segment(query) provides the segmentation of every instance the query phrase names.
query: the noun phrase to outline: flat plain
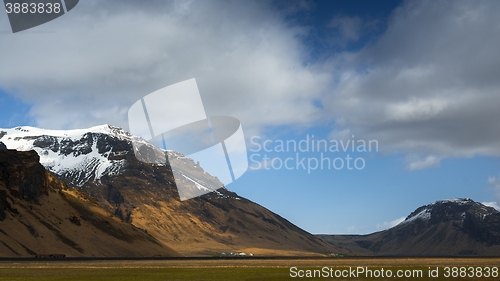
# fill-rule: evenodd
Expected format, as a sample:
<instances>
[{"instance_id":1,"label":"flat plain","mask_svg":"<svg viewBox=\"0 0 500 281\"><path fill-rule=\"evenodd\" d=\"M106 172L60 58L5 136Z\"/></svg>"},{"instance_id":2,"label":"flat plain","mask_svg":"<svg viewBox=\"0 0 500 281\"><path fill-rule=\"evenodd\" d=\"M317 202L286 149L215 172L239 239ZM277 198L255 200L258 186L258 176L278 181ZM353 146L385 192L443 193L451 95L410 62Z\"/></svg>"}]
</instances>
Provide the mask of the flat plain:
<instances>
[{"instance_id":1,"label":"flat plain","mask_svg":"<svg viewBox=\"0 0 500 281\"><path fill-rule=\"evenodd\" d=\"M298 280L451 280L500 280L499 276L494 274L500 266L500 258L347 258L274 258L264 259L258 258L202 259L104 260L75 260L71 259L61 260L0 260L0 280ZM362 274L341 277L341 274L358 270L372 270L372 277ZM422 276L414 277L395 277L398 271L408 273L421 271ZM429 277L430 270L437 270L439 277ZM489 268L490 277L486 279L486 268ZM445 277L447 266L449 275ZM389 271L393 276L387 277ZM312 274L311 279L305 276ZM295 268L292 274L291 267ZM334 273L340 274L337 278Z\"/></svg>"}]
</instances>

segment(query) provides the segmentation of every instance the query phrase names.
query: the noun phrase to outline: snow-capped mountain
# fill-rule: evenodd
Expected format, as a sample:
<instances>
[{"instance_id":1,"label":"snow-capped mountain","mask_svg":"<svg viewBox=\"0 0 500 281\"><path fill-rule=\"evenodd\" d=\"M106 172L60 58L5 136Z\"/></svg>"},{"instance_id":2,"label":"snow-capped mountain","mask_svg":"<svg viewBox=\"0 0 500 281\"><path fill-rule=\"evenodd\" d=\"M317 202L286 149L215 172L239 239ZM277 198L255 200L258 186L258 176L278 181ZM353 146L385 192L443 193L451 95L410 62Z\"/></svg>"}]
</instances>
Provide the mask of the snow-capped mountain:
<instances>
[{"instance_id":1,"label":"snow-capped mountain","mask_svg":"<svg viewBox=\"0 0 500 281\"><path fill-rule=\"evenodd\" d=\"M343 246L351 251L368 255L404 255L409 256L413 255L442 256L467 255L491 255L498 256L500 252L500 212L493 208L474 201L468 198L454 198L456 199L441 200L418 208L407 217L404 221L390 229L368 235L324 236L319 237L335 246Z\"/></svg>"},{"instance_id":2,"label":"snow-capped mountain","mask_svg":"<svg viewBox=\"0 0 500 281\"><path fill-rule=\"evenodd\" d=\"M35 150L40 156L40 162L45 168L74 185L81 187L90 181L98 181L105 176L114 176L120 174L128 163L127 156L134 153L133 148L144 147L141 152L147 154L140 158L148 159L150 163L160 166L168 166L168 160L180 162L180 167L187 167L181 171L181 176L185 181L178 183L183 185L184 190L195 189L207 192L214 192L220 195L216 190L224 186L219 180L204 173L195 173L201 169L196 166L193 160L175 151L166 151L153 146L143 139L132 135L120 128L107 125L102 125L87 129L71 130L47 130L26 126L9 129L0 129L0 139L8 148L23 151ZM163 154L162 157L154 157L159 154Z\"/></svg>"},{"instance_id":3,"label":"snow-capped mountain","mask_svg":"<svg viewBox=\"0 0 500 281\"><path fill-rule=\"evenodd\" d=\"M102 176L119 174L121 169L127 164L123 156L127 154L130 147L125 147L118 145L120 141L130 142L131 141L141 141L141 139L136 138L119 128L104 125L82 130L45 130L28 126L18 127L11 129L0 129L0 139L8 148L23 151L35 150L39 154L41 164L48 170L66 179L78 186L82 186L90 180L99 180Z\"/></svg>"},{"instance_id":4,"label":"snow-capped mountain","mask_svg":"<svg viewBox=\"0 0 500 281\"><path fill-rule=\"evenodd\" d=\"M98 205L123 220L145 231L163 243L186 255L211 255L215 252L234 252L260 249L261 253L280 255L311 253L338 252L335 248L265 208L226 189L218 179L205 172L197 163L178 152L161 150L119 128L105 125L83 130L58 131L54 130L44 130L31 127L18 127L11 129L0 129L0 139L9 149L24 150L35 150L40 156L40 162L50 171L76 188L81 190ZM181 202L178 188L216 191ZM181 168L181 180L175 180L169 164L178 161L175 165ZM164 153L168 154L162 158L157 156Z\"/></svg>"},{"instance_id":5,"label":"snow-capped mountain","mask_svg":"<svg viewBox=\"0 0 500 281\"><path fill-rule=\"evenodd\" d=\"M39 157L35 151L24 152L12 150L7 150L0 145L0 257L33 257L37 254L63 254L69 257L82 257L86 256L101 257L129 257L182 256L145 232L121 220L102 208L96 207L89 198L83 195L81 191L69 189L67 184L63 183L45 169L39 162Z\"/></svg>"},{"instance_id":6,"label":"snow-capped mountain","mask_svg":"<svg viewBox=\"0 0 500 281\"><path fill-rule=\"evenodd\" d=\"M423 222L428 224L432 224L454 220L461 222L461 226L470 216L473 216L480 220L484 220L488 215L499 213L496 209L475 202L469 198L454 198L452 199L442 200L420 207L410 214L400 225L401 226L408 223L418 221Z\"/></svg>"}]
</instances>

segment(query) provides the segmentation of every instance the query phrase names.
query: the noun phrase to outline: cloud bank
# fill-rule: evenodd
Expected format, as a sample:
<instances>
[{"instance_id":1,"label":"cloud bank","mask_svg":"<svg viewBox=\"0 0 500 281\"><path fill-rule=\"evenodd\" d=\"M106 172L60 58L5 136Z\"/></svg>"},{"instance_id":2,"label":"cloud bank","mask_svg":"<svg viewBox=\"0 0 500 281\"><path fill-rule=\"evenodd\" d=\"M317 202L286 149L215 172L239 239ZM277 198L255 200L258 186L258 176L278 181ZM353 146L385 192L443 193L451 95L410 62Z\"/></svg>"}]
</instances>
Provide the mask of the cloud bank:
<instances>
[{"instance_id":1,"label":"cloud bank","mask_svg":"<svg viewBox=\"0 0 500 281\"><path fill-rule=\"evenodd\" d=\"M389 222L384 222L376 225L376 230L379 231L391 228L397 225L406 219L406 217L401 217Z\"/></svg>"},{"instance_id":2,"label":"cloud bank","mask_svg":"<svg viewBox=\"0 0 500 281\"><path fill-rule=\"evenodd\" d=\"M396 9L389 20L387 29L376 42L370 44L358 52L343 52L332 57L329 64L336 74L336 87L323 100L329 115L335 116L337 132L348 129L353 133L366 138L379 140L382 149L389 153L399 152L412 154L406 158L409 171L438 166L441 159L448 157L472 157L476 155L500 156L500 128L495 120L500 120L498 105L500 101L500 57L497 53L500 48L500 27L497 16L500 11L500 3L487 1L407 1Z\"/></svg>"},{"instance_id":3,"label":"cloud bank","mask_svg":"<svg viewBox=\"0 0 500 281\"><path fill-rule=\"evenodd\" d=\"M78 128L107 123L127 128L126 114L129 106L141 97L163 87L195 77L208 115L227 115L239 118L250 136L267 127L288 125L308 127L327 122L334 124L332 135L347 132L363 139L377 139L382 153L404 153L408 170L416 170L439 166L440 161L448 157L500 156L500 112L497 107L500 102L500 55L500 26L498 22L500 1L409 1L402 4L393 12L386 25L387 29L359 50L338 51L338 46L354 43L366 37L374 23L364 22L360 17L336 16L325 26L338 40L325 60L308 63L311 47L300 40L309 29L289 23L285 13L266 1L140 1L105 1L90 0L82 2L68 15L24 33L0 35L1 51L0 87L31 105L31 115L42 128ZM0 26L8 30L7 15L0 13Z\"/></svg>"},{"instance_id":4,"label":"cloud bank","mask_svg":"<svg viewBox=\"0 0 500 281\"><path fill-rule=\"evenodd\" d=\"M31 114L39 126L47 128L75 128L107 123L127 128L126 114L129 107L142 96L169 85L195 77L208 114L236 116L248 130L256 130L269 125L309 124L317 119L319 109L313 103L326 88L329 82L329 73L317 73L303 63L305 56L298 36L303 30L288 26L282 16L268 2L258 1L230 2L224 1L147 1L82 1L69 15L27 32L18 34L1 34L0 41L2 45L0 77L0 87L32 104ZM8 27L5 15L1 15L0 22L4 28ZM164 104L167 111L170 105Z\"/></svg>"}]
</instances>

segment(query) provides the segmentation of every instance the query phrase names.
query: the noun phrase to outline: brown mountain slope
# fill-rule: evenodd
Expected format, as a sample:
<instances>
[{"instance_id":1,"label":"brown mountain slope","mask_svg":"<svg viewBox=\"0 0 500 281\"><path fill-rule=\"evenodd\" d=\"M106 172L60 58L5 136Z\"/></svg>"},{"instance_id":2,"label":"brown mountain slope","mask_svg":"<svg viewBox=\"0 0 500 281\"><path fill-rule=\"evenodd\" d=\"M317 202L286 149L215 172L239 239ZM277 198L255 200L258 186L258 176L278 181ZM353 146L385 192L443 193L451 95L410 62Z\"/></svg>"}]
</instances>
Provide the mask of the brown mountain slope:
<instances>
[{"instance_id":1,"label":"brown mountain slope","mask_svg":"<svg viewBox=\"0 0 500 281\"><path fill-rule=\"evenodd\" d=\"M99 201L101 205L140 228L146 230L156 238L183 254L191 256L202 255L210 255L221 252L241 252L270 255L314 255L338 252L336 248L294 225L280 216L259 205L223 188L211 193L181 202L169 167L145 164L136 160L132 153L123 154L128 164L120 175L101 178L100 182L92 181L81 187Z\"/></svg>"},{"instance_id":2,"label":"brown mountain slope","mask_svg":"<svg viewBox=\"0 0 500 281\"><path fill-rule=\"evenodd\" d=\"M73 185L95 200L102 207L116 216L146 231L160 241L186 256L211 255L221 252L247 252L255 254L282 255L314 255L339 252L333 246L294 225L285 219L269 210L226 189L218 179L207 173L194 161L177 152L161 150L119 128L106 125L83 130L65 131L51 131L29 127L20 127L0 130L0 138L9 148L34 149L44 161L46 168L54 172L60 179ZM187 190L217 189L216 191L185 201L180 201L177 187ZM174 161L182 166L185 179L175 182L170 165ZM139 159L149 159L146 164L137 160L135 153L141 154ZM133 143L144 145L134 150Z\"/></svg>"},{"instance_id":3,"label":"brown mountain slope","mask_svg":"<svg viewBox=\"0 0 500 281\"><path fill-rule=\"evenodd\" d=\"M317 235L322 239L341 249L345 252L354 252L364 255L389 255L412 256L500 256L500 213L494 209L468 199L453 199L440 201L421 207L408 216L405 221L394 227L387 230L367 235Z\"/></svg>"},{"instance_id":4,"label":"brown mountain slope","mask_svg":"<svg viewBox=\"0 0 500 281\"><path fill-rule=\"evenodd\" d=\"M122 221L99 207L84 196L82 192L70 189L38 163L39 157L34 151L24 152L0 149L0 257L18 257L33 256L37 254L63 254L74 257L83 256L122 257L159 256L179 256L180 254L161 243L146 233Z\"/></svg>"}]
</instances>

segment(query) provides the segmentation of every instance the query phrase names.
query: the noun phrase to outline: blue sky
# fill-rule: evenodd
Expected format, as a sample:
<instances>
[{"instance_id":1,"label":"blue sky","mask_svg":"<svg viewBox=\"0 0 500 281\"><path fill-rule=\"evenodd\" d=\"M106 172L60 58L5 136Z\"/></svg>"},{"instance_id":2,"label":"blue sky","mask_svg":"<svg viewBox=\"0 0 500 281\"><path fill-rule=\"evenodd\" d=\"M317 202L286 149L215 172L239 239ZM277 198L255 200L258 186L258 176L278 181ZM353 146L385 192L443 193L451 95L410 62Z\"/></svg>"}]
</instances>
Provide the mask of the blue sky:
<instances>
[{"instance_id":1,"label":"blue sky","mask_svg":"<svg viewBox=\"0 0 500 281\"><path fill-rule=\"evenodd\" d=\"M2 123L2 128L6 128L13 127L21 125L33 125L34 121L29 116L30 106L17 98L13 95L7 92L0 89L0 119Z\"/></svg>"},{"instance_id":2,"label":"blue sky","mask_svg":"<svg viewBox=\"0 0 500 281\"><path fill-rule=\"evenodd\" d=\"M437 200L456 197L469 197L478 202L500 202L500 130L499 121L500 85L497 78L500 73L500 29L497 18L500 3L491 1L155 1L106 1L84 0L68 14L46 24L12 35L6 13L0 13L0 61L0 128L28 125L57 129L84 128L106 123L128 129L127 109L141 97L166 86L195 77L207 114L234 116L241 120L250 154L266 154L270 159L296 157L294 152L255 152L250 138L259 137L261 141L292 140L299 141L309 136L325 140L377 140L380 149L367 153L326 153L331 158L351 156L365 160L364 169L317 169L309 172L303 169L269 169L249 170L228 188L270 209L312 233L368 233L387 228L420 206ZM298 157L319 158L318 152L300 152Z\"/></svg>"}]
</instances>

